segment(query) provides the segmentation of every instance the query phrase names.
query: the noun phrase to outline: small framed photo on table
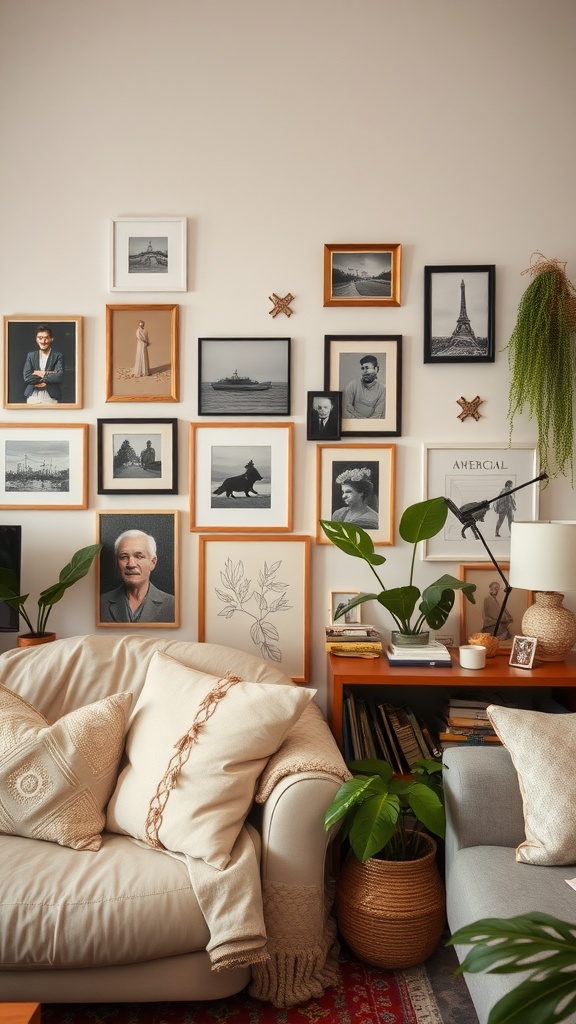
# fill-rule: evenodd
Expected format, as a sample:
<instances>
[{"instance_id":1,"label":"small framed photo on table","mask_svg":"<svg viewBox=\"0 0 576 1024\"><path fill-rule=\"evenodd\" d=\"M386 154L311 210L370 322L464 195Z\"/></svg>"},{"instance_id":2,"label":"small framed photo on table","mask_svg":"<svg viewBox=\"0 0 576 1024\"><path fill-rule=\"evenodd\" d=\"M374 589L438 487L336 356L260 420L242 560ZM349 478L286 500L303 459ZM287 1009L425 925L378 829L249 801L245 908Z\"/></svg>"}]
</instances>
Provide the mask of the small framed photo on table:
<instances>
[{"instance_id":1,"label":"small framed photo on table","mask_svg":"<svg viewBox=\"0 0 576 1024\"><path fill-rule=\"evenodd\" d=\"M361 624L361 613L362 605L357 605L343 616L338 618L339 613L350 601L359 596L359 591L331 591L330 598L330 625L357 624Z\"/></svg>"},{"instance_id":2,"label":"small framed photo on table","mask_svg":"<svg viewBox=\"0 0 576 1024\"><path fill-rule=\"evenodd\" d=\"M514 637L509 662L512 667L526 669L532 668L535 659L537 646L537 638L529 637L519 635Z\"/></svg>"}]
</instances>

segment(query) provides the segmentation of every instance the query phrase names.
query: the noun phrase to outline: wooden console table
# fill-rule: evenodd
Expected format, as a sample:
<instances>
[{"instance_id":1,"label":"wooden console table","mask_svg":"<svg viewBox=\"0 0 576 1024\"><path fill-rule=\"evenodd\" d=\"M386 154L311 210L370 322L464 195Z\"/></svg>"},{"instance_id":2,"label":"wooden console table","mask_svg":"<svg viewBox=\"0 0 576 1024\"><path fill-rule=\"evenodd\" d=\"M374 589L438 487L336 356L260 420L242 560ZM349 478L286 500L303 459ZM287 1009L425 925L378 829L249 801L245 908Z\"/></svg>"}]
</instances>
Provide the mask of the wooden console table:
<instances>
[{"instance_id":1,"label":"wooden console table","mask_svg":"<svg viewBox=\"0 0 576 1024\"><path fill-rule=\"evenodd\" d=\"M505 687L563 689L563 703L571 711L576 705L576 652L572 651L563 662L541 663L529 670L514 668L509 665L507 655L500 655L487 660L486 667L480 670L469 670L459 667L457 650L452 655L452 667L445 669L437 667L406 667L390 666L385 655L373 660L328 655L328 688L327 699L328 721L341 751L343 747L342 723L344 686L438 687L454 689L471 688L476 689L496 689Z\"/></svg>"},{"instance_id":2,"label":"wooden console table","mask_svg":"<svg viewBox=\"0 0 576 1024\"><path fill-rule=\"evenodd\" d=\"M10 1002L6 1003L0 1003L0 1024L40 1024L41 1018L41 1011L40 1004L31 1002Z\"/></svg>"}]
</instances>

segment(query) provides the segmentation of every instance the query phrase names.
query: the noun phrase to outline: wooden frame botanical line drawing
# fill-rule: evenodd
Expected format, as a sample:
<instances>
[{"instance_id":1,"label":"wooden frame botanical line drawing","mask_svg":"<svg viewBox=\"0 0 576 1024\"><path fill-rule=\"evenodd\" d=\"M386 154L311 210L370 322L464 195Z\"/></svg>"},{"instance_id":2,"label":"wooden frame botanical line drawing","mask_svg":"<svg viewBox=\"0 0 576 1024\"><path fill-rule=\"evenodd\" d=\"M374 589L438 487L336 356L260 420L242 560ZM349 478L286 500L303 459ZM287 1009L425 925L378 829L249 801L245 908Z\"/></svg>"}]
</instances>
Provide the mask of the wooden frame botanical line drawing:
<instances>
[{"instance_id":1,"label":"wooden frame botanical line drawing","mask_svg":"<svg viewBox=\"0 0 576 1024\"><path fill-rule=\"evenodd\" d=\"M174 419L132 419L109 418L97 420L98 471L98 494L178 494L178 421Z\"/></svg>"},{"instance_id":2,"label":"wooden frame botanical line drawing","mask_svg":"<svg viewBox=\"0 0 576 1024\"><path fill-rule=\"evenodd\" d=\"M158 628L178 627L180 623L179 549L179 513L174 510L148 511L123 509L116 511L97 511L97 539L103 546L97 560L97 603L96 626L134 629L151 627ZM120 563L115 555L115 543L127 531L136 531L153 539L157 553L150 559L149 545L141 544L140 538L129 538L127 552L138 552L138 557L127 558L125 571L128 579L143 580L149 579L149 587L141 613L147 616L134 621L130 619Z\"/></svg>"},{"instance_id":3,"label":"wooden frame botanical line drawing","mask_svg":"<svg viewBox=\"0 0 576 1024\"><path fill-rule=\"evenodd\" d=\"M460 643L467 644L472 633L487 632L492 634L504 595L504 584L494 566L489 561L481 563L464 563L459 566L459 579L469 583L475 583L477 588L475 592L475 604L472 604L460 594ZM509 595L498 633L499 647L498 654L506 654L510 652L514 635L521 626L523 614L532 602L533 593L513 588ZM498 563L504 576L508 578L509 562Z\"/></svg>"},{"instance_id":4,"label":"wooden frame botanical line drawing","mask_svg":"<svg viewBox=\"0 0 576 1024\"><path fill-rule=\"evenodd\" d=\"M198 338L198 416L209 415L218 417L237 415L260 416L290 415L291 385L290 337L274 338L251 337L241 338L203 338Z\"/></svg>"},{"instance_id":5,"label":"wooden frame botanical line drawing","mask_svg":"<svg viewBox=\"0 0 576 1024\"><path fill-rule=\"evenodd\" d=\"M341 436L399 436L401 432L402 392L402 335L362 335L325 335L324 370L324 388L342 392Z\"/></svg>"},{"instance_id":6,"label":"wooden frame botanical line drawing","mask_svg":"<svg viewBox=\"0 0 576 1024\"><path fill-rule=\"evenodd\" d=\"M175 402L179 400L179 346L178 342L179 306L172 304L161 304L139 305L115 304L106 306L106 402Z\"/></svg>"},{"instance_id":7,"label":"wooden frame botanical line drawing","mask_svg":"<svg viewBox=\"0 0 576 1024\"><path fill-rule=\"evenodd\" d=\"M324 244L324 306L399 306L401 302L401 245L397 243L369 243L365 244Z\"/></svg>"},{"instance_id":8,"label":"wooden frame botanical line drawing","mask_svg":"<svg viewBox=\"0 0 576 1024\"><path fill-rule=\"evenodd\" d=\"M293 444L294 426L292 422L236 423L190 423L190 530L289 532L292 528L293 502Z\"/></svg>"},{"instance_id":9,"label":"wooden frame botanical line drawing","mask_svg":"<svg viewBox=\"0 0 576 1024\"><path fill-rule=\"evenodd\" d=\"M511 502L498 503L496 499L501 492L533 480L538 476L538 458L536 446L530 443L506 444L479 444L461 445L440 443L424 445L424 472L423 495L425 499L440 496L450 499L459 508L490 500L489 508L476 518L479 531L484 537L497 561L509 559L510 549L509 527L513 519L532 521L538 518L539 490L538 485L522 488L515 493ZM424 542L423 557L428 560L487 561L489 557L482 543L449 511L443 530L434 537Z\"/></svg>"},{"instance_id":10,"label":"wooden frame botanical line drawing","mask_svg":"<svg viewBox=\"0 0 576 1024\"><path fill-rule=\"evenodd\" d=\"M88 424L70 423L64 424L0 423L0 505L5 509L66 510L79 510L88 508Z\"/></svg>"},{"instance_id":11,"label":"wooden frame botanical line drawing","mask_svg":"<svg viewBox=\"0 0 576 1024\"><path fill-rule=\"evenodd\" d=\"M119 217L111 220L110 243L110 291L156 292L187 290L187 222L185 217Z\"/></svg>"},{"instance_id":12,"label":"wooden frame botanical line drawing","mask_svg":"<svg viewBox=\"0 0 576 1024\"><path fill-rule=\"evenodd\" d=\"M24 409L34 414L71 409L82 408L82 348L83 318L79 316L4 316L4 409ZM42 335L51 334L53 340L49 352L44 377L40 375L40 349L37 339ZM40 400L46 395L53 400L48 402Z\"/></svg>"},{"instance_id":13,"label":"wooden frame botanical line drawing","mask_svg":"<svg viewBox=\"0 0 576 1024\"><path fill-rule=\"evenodd\" d=\"M263 658L273 663L296 682L306 683L309 677L310 649L310 536L295 536L259 535L199 536L199 599L198 642L223 643Z\"/></svg>"},{"instance_id":14,"label":"wooden frame botanical line drawing","mask_svg":"<svg viewBox=\"0 0 576 1024\"><path fill-rule=\"evenodd\" d=\"M495 265L458 266L426 266L424 289L424 363L495 362Z\"/></svg>"},{"instance_id":15,"label":"wooden frame botanical line drawing","mask_svg":"<svg viewBox=\"0 0 576 1024\"><path fill-rule=\"evenodd\" d=\"M396 446L392 444L359 444L317 445L317 543L329 543L319 524L320 519L354 523L368 531L375 545L390 545L394 543L395 471Z\"/></svg>"}]
</instances>

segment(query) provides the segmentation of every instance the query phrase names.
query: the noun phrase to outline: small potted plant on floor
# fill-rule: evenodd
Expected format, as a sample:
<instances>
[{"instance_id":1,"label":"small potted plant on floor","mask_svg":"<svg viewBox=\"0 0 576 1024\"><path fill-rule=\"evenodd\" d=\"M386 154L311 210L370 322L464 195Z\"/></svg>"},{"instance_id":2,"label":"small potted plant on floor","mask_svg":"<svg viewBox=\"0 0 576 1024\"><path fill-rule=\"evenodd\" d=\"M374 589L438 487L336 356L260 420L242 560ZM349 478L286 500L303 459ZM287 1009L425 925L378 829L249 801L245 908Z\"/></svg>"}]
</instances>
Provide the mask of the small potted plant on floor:
<instances>
[{"instance_id":1,"label":"small potted plant on floor","mask_svg":"<svg viewBox=\"0 0 576 1024\"><path fill-rule=\"evenodd\" d=\"M456 590L460 590L471 603L475 603L474 593L476 585L461 581L446 573L422 591L413 584L417 544L437 535L443 527L448 513L448 506L442 496L414 504L405 509L400 521L399 532L402 539L413 545L408 585L386 590L375 568L387 561L384 556L376 553L370 535L363 529L350 523L320 520L320 525L330 541L347 554L363 559L368 564L382 589L377 593L361 593L339 611L339 618L358 605L374 599L390 612L396 626L392 638L393 643L402 645L427 644L429 639L429 628L437 630L444 625L454 604Z\"/></svg>"},{"instance_id":2,"label":"small potted plant on floor","mask_svg":"<svg viewBox=\"0 0 576 1024\"><path fill-rule=\"evenodd\" d=\"M342 820L342 837L349 842L350 848L337 883L336 914L339 928L343 938L360 959L380 967L402 969L423 962L436 948L445 926L445 893L436 862L436 844L429 832L443 838L445 833L444 801L441 780L442 763L424 759L413 763L409 778L394 777L391 765L382 759L352 761L348 766L355 775L340 787L326 813L326 829Z\"/></svg>"},{"instance_id":3,"label":"small potted plant on floor","mask_svg":"<svg viewBox=\"0 0 576 1024\"><path fill-rule=\"evenodd\" d=\"M66 590L87 574L97 554L102 549L102 544L93 544L78 550L67 565L60 572L58 582L41 592L38 599L38 610L36 626L34 626L25 607L29 594L18 595L18 580L15 572L10 569L0 569L0 600L18 611L28 628L29 632L18 637L18 647L48 642L56 638L55 633L47 632L46 628L49 615L54 604L61 600Z\"/></svg>"}]
</instances>

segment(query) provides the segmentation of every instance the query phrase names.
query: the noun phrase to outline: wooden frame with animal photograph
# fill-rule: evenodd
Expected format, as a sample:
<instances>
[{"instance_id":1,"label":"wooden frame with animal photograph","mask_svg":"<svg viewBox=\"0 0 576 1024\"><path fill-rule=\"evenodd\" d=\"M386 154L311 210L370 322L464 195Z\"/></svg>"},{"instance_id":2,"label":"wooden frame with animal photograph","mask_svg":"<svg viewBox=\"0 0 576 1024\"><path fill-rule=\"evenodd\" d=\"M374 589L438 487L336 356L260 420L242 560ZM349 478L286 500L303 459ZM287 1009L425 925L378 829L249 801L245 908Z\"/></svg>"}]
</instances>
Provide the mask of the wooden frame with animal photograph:
<instances>
[{"instance_id":1,"label":"wooden frame with animal photograph","mask_svg":"<svg viewBox=\"0 0 576 1024\"><path fill-rule=\"evenodd\" d=\"M293 422L272 422L263 423L190 423L190 531L290 531L292 527Z\"/></svg>"}]
</instances>

